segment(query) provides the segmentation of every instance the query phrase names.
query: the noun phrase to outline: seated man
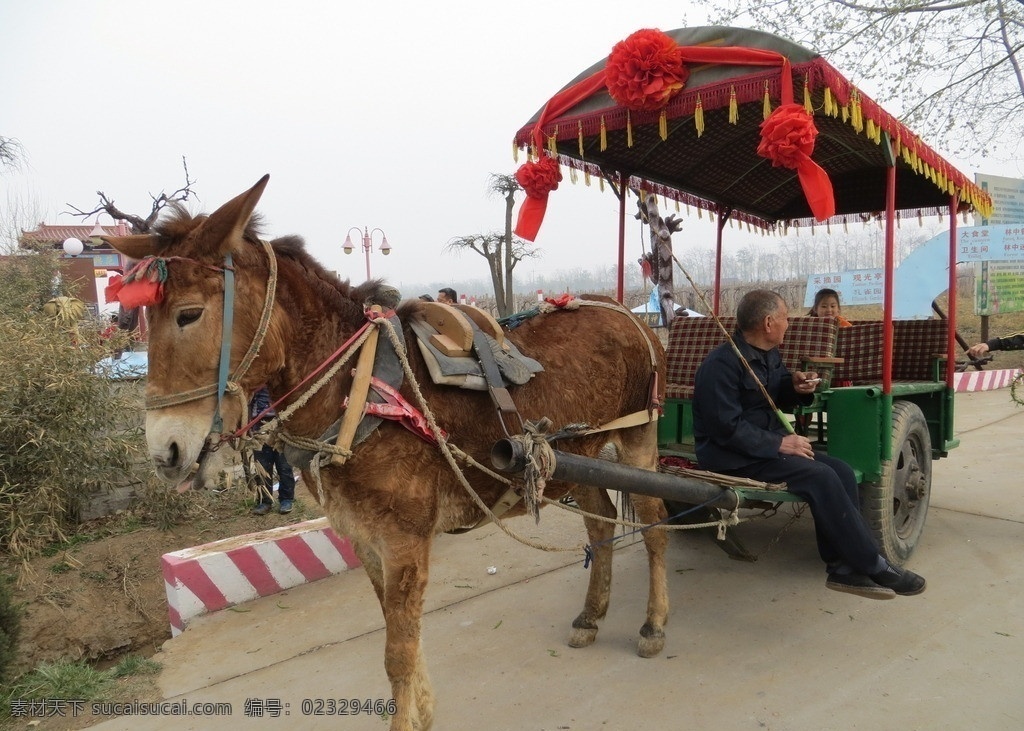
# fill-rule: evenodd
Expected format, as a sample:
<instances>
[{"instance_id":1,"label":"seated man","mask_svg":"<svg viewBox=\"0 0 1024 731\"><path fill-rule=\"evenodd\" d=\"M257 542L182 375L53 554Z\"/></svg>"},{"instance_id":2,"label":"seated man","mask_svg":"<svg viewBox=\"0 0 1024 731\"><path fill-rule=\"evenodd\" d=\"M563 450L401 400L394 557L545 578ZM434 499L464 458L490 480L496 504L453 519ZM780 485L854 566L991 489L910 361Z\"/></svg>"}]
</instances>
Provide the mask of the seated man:
<instances>
[{"instance_id":1,"label":"seated man","mask_svg":"<svg viewBox=\"0 0 1024 731\"><path fill-rule=\"evenodd\" d=\"M702 469L769 482L785 482L789 490L807 502L813 515L819 553L827 567L827 588L870 598L885 599L924 592L925 580L914 573L888 564L859 510L858 484L853 470L841 460L814 451L808 438L790 432L762 393L761 384L779 409L789 410L799 403L810 404L817 381L814 373L788 372L778 352L788 326L788 307L778 294L764 289L746 293L738 307L735 346L748 362L760 383L748 372L728 342L711 351L696 373L693 407L696 456Z\"/></svg>"}]
</instances>

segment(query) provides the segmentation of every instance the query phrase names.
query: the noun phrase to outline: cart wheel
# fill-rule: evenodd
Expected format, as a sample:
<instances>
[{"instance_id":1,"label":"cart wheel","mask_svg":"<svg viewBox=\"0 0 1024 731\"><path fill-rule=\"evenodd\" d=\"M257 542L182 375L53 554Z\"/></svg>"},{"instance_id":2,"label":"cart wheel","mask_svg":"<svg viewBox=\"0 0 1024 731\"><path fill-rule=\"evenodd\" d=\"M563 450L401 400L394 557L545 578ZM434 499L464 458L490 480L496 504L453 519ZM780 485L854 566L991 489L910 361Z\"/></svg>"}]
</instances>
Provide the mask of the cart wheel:
<instances>
[{"instance_id":1,"label":"cart wheel","mask_svg":"<svg viewBox=\"0 0 1024 731\"><path fill-rule=\"evenodd\" d=\"M931 477L931 442L927 423L919 407L911 401L897 401L893 403L892 422L892 459L883 461L880 483L866 490L862 500L862 511L877 540L884 555L893 565L902 565L910 558L923 531L930 499Z\"/></svg>"}]
</instances>

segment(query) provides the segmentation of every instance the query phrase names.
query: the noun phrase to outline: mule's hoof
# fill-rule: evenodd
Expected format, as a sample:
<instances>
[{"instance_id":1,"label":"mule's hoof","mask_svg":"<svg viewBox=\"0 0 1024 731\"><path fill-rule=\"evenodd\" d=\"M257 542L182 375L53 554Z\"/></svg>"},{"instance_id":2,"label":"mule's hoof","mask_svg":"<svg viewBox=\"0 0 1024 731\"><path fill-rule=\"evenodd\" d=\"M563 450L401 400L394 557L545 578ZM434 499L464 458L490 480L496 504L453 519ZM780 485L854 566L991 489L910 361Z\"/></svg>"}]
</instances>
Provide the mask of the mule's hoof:
<instances>
[{"instance_id":1,"label":"mule's hoof","mask_svg":"<svg viewBox=\"0 0 1024 731\"><path fill-rule=\"evenodd\" d=\"M661 629L656 629L649 624L645 623L642 627L640 633L640 639L638 644L637 653L640 657L647 658L651 658L656 656L663 650L665 641L665 632Z\"/></svg>"},{"instance_id":2,"label":"mule's hoof","mask_svg":"<svg viewBox=\"0 0 1024 731\"><path fill-rule=\"evenodd\" d=\"M577 648L585 647L593 644L596 640L598 632L598 628L578 628L574 627L570 633L568 643L570 647Z\"/></svg>"}]
</instances>

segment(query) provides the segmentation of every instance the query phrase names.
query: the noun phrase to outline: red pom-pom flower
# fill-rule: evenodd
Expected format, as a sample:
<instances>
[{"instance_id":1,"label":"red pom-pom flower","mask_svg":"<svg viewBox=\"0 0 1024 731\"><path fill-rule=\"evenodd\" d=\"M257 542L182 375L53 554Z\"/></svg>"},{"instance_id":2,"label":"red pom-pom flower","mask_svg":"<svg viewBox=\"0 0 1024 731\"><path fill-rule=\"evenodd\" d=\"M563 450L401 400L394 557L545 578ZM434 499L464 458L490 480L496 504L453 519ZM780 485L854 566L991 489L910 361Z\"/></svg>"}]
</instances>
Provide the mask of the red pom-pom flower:
<instances>
[{"instance_id":1,"label":"red pom-pom flower","mask_svg":"<svg viewBox=\"0 0 1024 731\"><path fill-rule=\"evenodd\" d=\"M605 69L605 78L609 94L616 103L633 111L648 111L661 109L684 87L689 74L683 62L681 48L670 36L657 29L642 29L616 44L608 58Z\"/></svg>"},{"instance_id":2,"label":"red pom-pom flower","mask_svg":"<svg viewBox=\"0 0 1024 731\"><path fill-rule=\"evenodd\" d=\"M757 150L758 154L772 161L773 166L796 170L800 184L814 217L818 220L824 220L835 214L835 204L832 186L827 173L811 159L818 132L810 113L800 104L791 103L780 105L761 125L761 139Z\"/></svg>"},{"instance_id":3,"label":"red pom-pom flower","mask_svg":"<svg viewBox=\"0 0 1024 731\"><path fill-rule=\"evenodd\" d=\"M761 125L761 140L757 150L758 154L771 160L774 166L796 169L801 162L812 155L816 137L818 133L812 117L801 104L792 103L779 106Z\"/></svg>"},{"instance_id":4,"label":"red pom-pom flower","mask_svg":"<svg viewBox=\"0 0 1024 731\"><path fill-rule=\"evenodd\" d=\"M562 176L557 158L543 155L535 162L526 162L516 171L516 180L528 195L520 208L514 233L518 236L529 241L534 241L544 217L549 193L557 188Z\"/></svg>"},{"instance_id":5,"label":"red pom-pom flower","mask_svg":"<svg viewBox=\"0 0 1024 731\"><path fill-rule=\"evenodd\" d=\"M549 193L557 188L562 179L562 174L557 159L543 154L536 162L527 162L518 169L515 176L518 183L530 198L545 198Z\"/></svg>"}]
</instances>

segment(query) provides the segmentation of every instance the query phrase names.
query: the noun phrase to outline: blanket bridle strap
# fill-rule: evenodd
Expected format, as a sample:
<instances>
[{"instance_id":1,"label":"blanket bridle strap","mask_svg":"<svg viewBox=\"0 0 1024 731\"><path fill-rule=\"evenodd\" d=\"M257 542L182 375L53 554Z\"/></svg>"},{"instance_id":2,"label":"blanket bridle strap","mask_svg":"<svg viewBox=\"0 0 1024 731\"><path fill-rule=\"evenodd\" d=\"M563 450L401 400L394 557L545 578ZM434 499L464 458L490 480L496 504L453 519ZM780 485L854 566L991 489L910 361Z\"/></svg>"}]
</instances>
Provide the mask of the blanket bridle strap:
<instances>
[{"instance_id":1,"label":"blanket bridle strap","mask_svg":"<svg viewBox=\"0 0 1024 731\"><path fill-rule=\"evenodd\" d=\"M358 357L348 398L348 405L343 414L335 446L344 452L335 451L330 459L331 464L339 466L346 463L358 425L364 414L373 368L379 331L379 327L374 324L362 345ZM381 317L383 310L379 305L371 305L366 314L373 319Z\"/></svg>"}]
</instances>

